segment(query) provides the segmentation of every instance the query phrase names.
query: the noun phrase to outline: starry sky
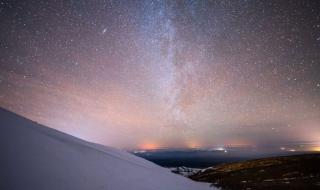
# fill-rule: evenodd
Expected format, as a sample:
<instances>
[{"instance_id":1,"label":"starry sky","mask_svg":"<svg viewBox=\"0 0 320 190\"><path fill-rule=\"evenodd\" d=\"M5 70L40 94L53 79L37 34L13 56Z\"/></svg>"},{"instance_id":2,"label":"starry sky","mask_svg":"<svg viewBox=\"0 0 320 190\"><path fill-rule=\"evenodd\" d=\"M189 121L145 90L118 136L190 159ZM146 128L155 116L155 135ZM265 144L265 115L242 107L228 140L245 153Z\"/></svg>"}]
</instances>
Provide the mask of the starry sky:
<instances>
[{"instance_id":1,"label":"starry sky","mask_svg":"<svg viewBox=\"0 0 320 190\"><path fill-rule=\"evenodd\" d=\"M0 106L15 112L40 123L87 140L125 149L190 148L202 148L227 146L242 147L272 147L276 149L290 147L320 150L320 1L304 1L300 0L284 1L271 0L265 1L250 0L232 1L160 1L148 0L133 1L71 0L50 0L46 1L0 0Z\"/></svg>"}]
</instances>

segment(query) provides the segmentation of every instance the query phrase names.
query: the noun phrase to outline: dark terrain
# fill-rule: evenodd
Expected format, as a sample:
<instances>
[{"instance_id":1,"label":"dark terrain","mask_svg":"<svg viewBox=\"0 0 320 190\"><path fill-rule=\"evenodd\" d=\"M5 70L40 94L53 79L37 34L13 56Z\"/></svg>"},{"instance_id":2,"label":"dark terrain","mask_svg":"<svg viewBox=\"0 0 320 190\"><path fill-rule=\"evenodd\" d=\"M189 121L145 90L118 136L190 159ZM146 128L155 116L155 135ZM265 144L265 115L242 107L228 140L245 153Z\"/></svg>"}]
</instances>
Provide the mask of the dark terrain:
<instances>
[{"instance_id":1,"label":"dark terrain","mask_svg":"<svg viewBox=\"0 0 320 190\"><path fill-rule=\"evenodd\" d=\"M230 190L238 190L242 189L249 190L249 189L256 190L290 190L307 190L320 189L320 154L306 154L304 155L288 156L267 158L233 163L224 164L210 168L189 177L197 181L213 183L217 187Z\"/></svg>"},{"instance_id":2,"label":"dark terrain","mask_svg":"<svg viewBox=\"0 0 320 190\"><path fill-rule=\"evenodd\" d=\"M157 151L149 151L141 153L133 153L137 156L141 157L157 164L164 167L182 167L182 166L194 168L206 168L215 165L226 163L241 161L250 159L252 157L243 157L236 155L230 154L226 154L220 151L195 150L177 150L171 151L173 150Z\"/></svg>"},{"instance_id":3,"label":"dark terrain","mask_svg":"<svg viewBox=\"0 0 320 190\"><path fill-rule=\"evenodd\" d=\"M252 149L248 148L228 148L228 153L222 152L224 151L210 150L185 149L177 150L158 150L138 152L131 152L135 155L141 157L157 164L161 166L170 168L175 167L203 168L205 168L223 164L248 160L270 157L275 157L289 155L298 154L302 154L303 152L267 152L258 152Z\"/></svg>"}]
</instances>

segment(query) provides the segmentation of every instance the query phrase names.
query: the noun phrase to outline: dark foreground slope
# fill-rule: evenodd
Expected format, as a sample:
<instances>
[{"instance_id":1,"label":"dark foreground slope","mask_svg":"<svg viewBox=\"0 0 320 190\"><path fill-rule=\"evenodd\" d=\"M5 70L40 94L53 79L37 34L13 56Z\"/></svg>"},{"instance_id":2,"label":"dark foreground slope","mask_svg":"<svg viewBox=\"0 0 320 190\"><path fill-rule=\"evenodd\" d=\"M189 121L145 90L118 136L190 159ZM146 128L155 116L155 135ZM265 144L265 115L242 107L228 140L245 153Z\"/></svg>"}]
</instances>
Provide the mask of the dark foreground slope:
<instances>
[{"instance_id":1,"label":"dark foreground slope","mask_svg":"<svg viewBox=\"0 0 320 190\"><path fill-rule=\"evenodd\" d=\"M108 190L192 190L196 190L209 189L209 184L197 183L181 176L173 174L168 170L143 159L123 151L87 142L71 136L40 125L10 112L0 109L0 190Z\"/></svg>"},{"instance_id":2,"label":"dark foreground slope","mask_svg":"<svg viewBox=\"0 0 320 190\"><path fill-rule=\"evenodd\" d=\"M302 155L270 158L254 160L220 165L212 168L209 168L190 177L197 181L209 182L214 184L218 187L222 187L222 189L229 189L234 190L238 189L267 190L305 190L320 189L320 154L309 154L305 155Z\"/></svg>"}]
</instances>

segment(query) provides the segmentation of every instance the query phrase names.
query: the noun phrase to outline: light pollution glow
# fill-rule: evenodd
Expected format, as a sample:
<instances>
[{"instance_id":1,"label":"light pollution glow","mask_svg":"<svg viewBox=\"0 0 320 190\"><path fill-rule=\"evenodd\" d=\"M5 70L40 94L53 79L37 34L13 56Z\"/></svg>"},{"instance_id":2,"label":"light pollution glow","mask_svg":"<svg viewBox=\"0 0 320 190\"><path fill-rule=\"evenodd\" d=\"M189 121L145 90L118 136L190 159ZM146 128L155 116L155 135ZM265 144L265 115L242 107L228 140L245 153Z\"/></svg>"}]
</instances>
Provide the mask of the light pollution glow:
<instances>
[{"instance_id":1,"label":"light pollution glow","mask_svg":"<svg viewBox=\"0 0 320 190\"><path fill-rule=\"evenodd\" d=\"M1 34L0 87L0 106L8 109L43 124L84 139L107 145L126 149L191 148L239 146L253 147L266 146L277 147L307 143L309 147L320 144L320 66L319 42L319 13L312 10L313 4L294 2L286 4L276 1L233 1L181 1L123 1L105 1L69 2L38 4L21 1L10 2L2 5L0 30ZM291 16L296 12L300 17Z\"/></svg>"}]
</instances>

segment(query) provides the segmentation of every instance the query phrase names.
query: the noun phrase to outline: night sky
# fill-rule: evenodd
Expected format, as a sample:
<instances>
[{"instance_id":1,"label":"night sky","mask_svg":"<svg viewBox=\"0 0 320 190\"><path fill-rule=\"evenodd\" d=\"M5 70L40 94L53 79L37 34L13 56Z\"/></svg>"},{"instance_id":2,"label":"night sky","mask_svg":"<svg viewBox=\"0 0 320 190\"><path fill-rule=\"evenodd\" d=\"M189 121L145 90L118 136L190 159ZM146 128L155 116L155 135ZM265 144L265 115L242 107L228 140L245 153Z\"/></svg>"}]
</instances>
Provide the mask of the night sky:
<instances>
[{"instance_id":1,"label":"night sky","mask_svg":"<svg viewBox=\"0 0 320 190\"><path fill-rule=\"evenodd\" d=\"M65 0L33 1L0 0L0 106L43 124L87 140L124 149L189 148L227 147L232 146L283 149L291 148L309 150L320 150L320 1L285 1L271 0L259 1L255 0L231 1L130 1Z\"/></svg>"}]
</instances>

